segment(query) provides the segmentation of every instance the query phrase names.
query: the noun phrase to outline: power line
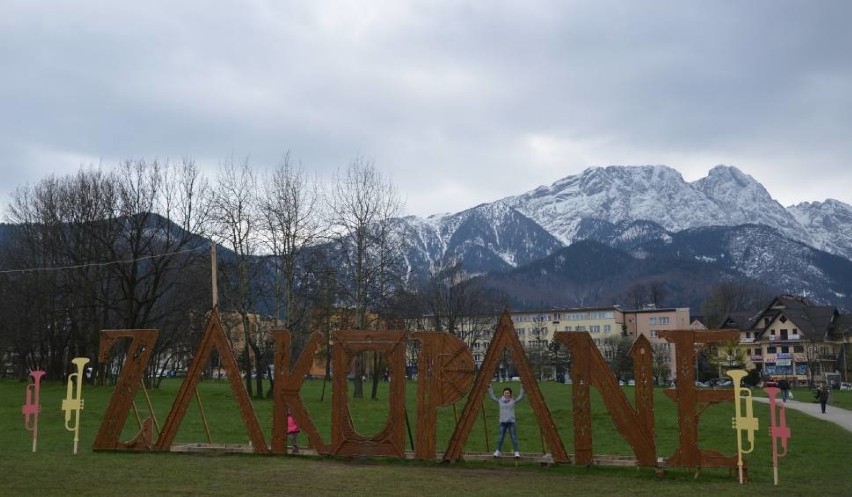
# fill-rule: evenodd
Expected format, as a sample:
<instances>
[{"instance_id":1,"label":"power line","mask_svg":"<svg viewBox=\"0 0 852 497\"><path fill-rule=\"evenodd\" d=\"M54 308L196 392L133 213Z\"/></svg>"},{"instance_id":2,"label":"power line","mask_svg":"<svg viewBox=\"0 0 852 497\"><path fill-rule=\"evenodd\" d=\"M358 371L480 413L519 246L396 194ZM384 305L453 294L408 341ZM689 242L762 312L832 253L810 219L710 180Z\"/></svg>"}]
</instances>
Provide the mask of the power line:
<instances>
[{"instance_id":1,"label":"power line","mask_svg":"<svg viewBox=\"0 0 852 497\"><path fill-rule=\"evenodd\" d=\"M81 269L91 267L103 267L113 265L128 264L136 262L155 258L171 256L192 252L204 247L203 246L172 252L145 256L134 259L115 261L99 262L67 266L51 267L43 267L19 269L0 270L0 274L7 274L49 271L59 271Z\"/></svg>"}]
</instances>

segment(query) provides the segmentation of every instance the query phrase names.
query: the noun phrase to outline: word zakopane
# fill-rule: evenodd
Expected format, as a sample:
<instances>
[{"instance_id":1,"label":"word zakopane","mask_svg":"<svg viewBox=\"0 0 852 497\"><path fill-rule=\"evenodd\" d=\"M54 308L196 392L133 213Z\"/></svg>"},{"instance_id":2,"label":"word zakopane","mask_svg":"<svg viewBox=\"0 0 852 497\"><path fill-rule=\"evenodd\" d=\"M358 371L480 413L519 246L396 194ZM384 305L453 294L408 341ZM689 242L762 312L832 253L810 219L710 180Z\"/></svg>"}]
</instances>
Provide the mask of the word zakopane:
<instances>
[{"instance_id":1,"label":"word zakopane","mask_svg":"<svg viewBox=\"0 0 852 497\"><path fill-rule=\"evenodd\" d=\"M338 331L333 334L332 358L335 371L346 371L361 352L383 353L391 371L405 371L406 342L409 336L421 344L418 360L416 432L414 454L417 459L436 460L436 424L438 408L468 397L441 459L448 462L463 459L463 450L492 378L497 371L504 352L508 352L522 382L554 462L590 465L593 461L590 387L598 389L619 433L630 445L640 467L743 468L742 449L731 457L697 447L700 414L707 405L745 396L741 390L700 390L695 388L695 347L737 338L737 330L666 330L658 333L676 348L675 387L664 391L678 406L679 445L667 459L656 457L651 343L643 336L638 337L630 351L634 360L635 400L632 406L587 332L557 332L553 338L571 351L574 455L568 455L514 328L510 314L503 313L478 372L469 349L460 339L448 333L391 331ZM388 417L384 428L369 438L356 432L349 417L346 374L336 374L333 379L331 440L321 437L299 394L318 348L325 345L325 337L315 333L291 369L290 334L285 329L274 332L275 341L272 443L267 445L241 376L215 307L205 327L205 332L165 422L156 439L148 419L135 439L122 443L119 439L158 334L157 330L104 330L101 337L100 360L105 361L114 342L130 339L126 360L92 448L97 450L169 451L190 401L214 350L219 354L254 451L259 454L286 454L286 414L289 409L318 454L351 456L360 455L405 458L405 381L394 381L390 383ZM758 427L749 405L747 414L734 419L751 437ZM790 431L785 426L773 434L785 443ZM69 407L76 405L69 394Z\"/></svg>"}]
</instances>

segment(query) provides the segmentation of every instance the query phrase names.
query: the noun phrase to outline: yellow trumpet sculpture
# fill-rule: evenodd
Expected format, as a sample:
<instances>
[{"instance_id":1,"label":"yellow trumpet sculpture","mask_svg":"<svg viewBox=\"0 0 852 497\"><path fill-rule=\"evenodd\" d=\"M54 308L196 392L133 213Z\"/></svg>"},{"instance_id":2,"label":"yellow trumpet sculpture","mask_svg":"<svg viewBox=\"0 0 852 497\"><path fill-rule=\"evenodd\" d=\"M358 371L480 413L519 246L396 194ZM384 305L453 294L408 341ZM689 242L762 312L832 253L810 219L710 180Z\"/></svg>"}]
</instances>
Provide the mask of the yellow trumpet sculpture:
<instances>
[{"instance_id":1,"label":"yellow trumpet sculpture","mask_svg":"<svg viewBox=\"0 0 852 497\"><path fill-rule=\"evenodd\" d=\"M62 410L65 411L65 426L67 430L74 432L74 449L73 453L77 455L79 442L80 415L84 405L83 400L81 396L85 365L89 362L89 359L84 357L73 358L72 362L76 367L77 372L69 375L67 385L67 393L66 397L62 402ZM74 413L75 417L73 426L70 425L72 413Z\"/></svg>"},{"instance_id":2,"label":"yellow trumpet sculpture","mask_svg":"<svg viewBox=\"0 0 852 497\"><path fill-rule=\"evenodd\" d=\"M739 480L740 484L744 484L743 465L743 454L747 454L753 452L755 435L759 428L759 420L753 414L753 402L751 391L747 388L741 386L741 381L748 373L743 370L729 370L726 374L732 378L734 391L735 411L735 417L732 418L732 426L737 432L737 443ZM745 434L749 444L749 448L747 450L743 448L743 435Z\"/></svg>"}]
</instances>

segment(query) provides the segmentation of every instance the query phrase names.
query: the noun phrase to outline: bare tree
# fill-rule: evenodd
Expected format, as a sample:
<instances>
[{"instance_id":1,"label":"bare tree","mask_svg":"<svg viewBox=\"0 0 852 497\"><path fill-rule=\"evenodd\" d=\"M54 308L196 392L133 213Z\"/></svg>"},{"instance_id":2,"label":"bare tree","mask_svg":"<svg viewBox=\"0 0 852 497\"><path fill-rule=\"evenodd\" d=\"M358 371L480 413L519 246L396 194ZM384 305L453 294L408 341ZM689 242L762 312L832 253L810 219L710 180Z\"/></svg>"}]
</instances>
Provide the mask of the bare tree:
<instances>
[{"instance_id":1,"label":"bare tree","mask_svg":"<svg viewBox=\"0 0 852 497\"><path fill-rule=\"evenodd\" d=\"M422 284L417 293L425 313L429 316L435 331L446 331L459 337L470 347L495 325L494 318L484 293L482 280L471 275L464 270L463 263L457 258L433 264L429 279Z\"/></svg>"},{"instance_id":2,"label":"bare tree","mask_svg":"<svg viewBox=\"0 0 852 497\"><path fill-rule=\"evenodd\" d=\"M652 361L652 372L656 385L663 385L669 377L671 373L670 354L668 346L668 343L656 343L652 345L653 352Z\"/></svg>"},{"instance_id":3,"label":"bare tree","mask_svg":"<svg viewBox=\"0 0 852 497\"><path fill-rule=\"evenodd\" d=\"M42 336L48 341L27 353L40 363L47 356L52 370L61 371L70 358L79 354L96 358L100 330L109 327L163 327L167 318L184 324L192 306L190 285L185 282L186 270L198 257L193 248L202 242L170 220L169 212L163 212L162 205L177 200L169 196L165 188L171 166L141 161L127 161L114 171L106 173L98 169L81 170L75 175L57 179L53 178L17 190L8 211L8 219L17 226L18 259L11 263L18 267L41 268L18 276L18 285L30 292L28 310L43 304L43 309L25 318L32 320L37 328L32 336ZM193 170L185 163L182 170Z\"/></svg>"},{"instance_id":4,"label":"bare tree","mask_svg":"<svg viewBox=\"0 0 852 497\"><path fill-rule=\"evenodd\" d=\"M48 278L32 273L20 276L20 283L33 289L32 297L48 302L42 316L28 316L31 324L39 327L34 336L41 336L44 340L29 352L48 362L47 367L59 376L72 357L82 355L92 357L97 348L99 330L110 323L110 315L103 303L110 298L114 283L109 277L108 268L102 263L108 260L109 220L115 217L115 188L109 177L100 170L80 170L76 175L57 179L52 177L35 185L18 188L7 211L7 220L19 226L17 242L25 249L16 261L19 267L37 267L39 272L53 272ZM33 305L24 305L21 309L33 309ZM35 281L36 287L28 286Z\"/></svg>"},{"instance_id":5,"label":"bare tree","mask_svg":"<svg viewBox=\"0 0 852 497\"><path fill-rule=\"evenodd\" d=\"M626 297L628 302L632 307L634 309L642 309L647 302L647 289L642 283L635 283L626 290Z\"/></svg>"},{"instance_id":6,"label":"bare tree","mask_svg":"<svg viewBox=\"0 0 852 497\"><path fill-rule=\"evenodd\" d=\"M273 284L274 305L276 319L288 329L292 330L305 318L306 300L304 295L297 296L298 281L306 270L308 252L325 234L326 230L322 224L321 199L317 182L308 178L303 169L293 163L288 152L264 183L261 215L266 246L273 259L276 278Z\"/></svg>"},{"instance_id":7,"label":"bare tree","mask_svg":"<svg viewBox=\"0 0 852 497\"><path fill-rule=\"evenodd\" d=\"M164 371L171 365L183 367L196 343L194 339L203 327L202 317L210 302L209 257L209 242L204 236L209 214L209 185L192 159L186 158L179 162L163 164L160 169L160 194L155 197L154 209L158 214L154 228L147 231L158 240L151 244L153 248L169 256L152 258L151 270L160 276L153 276L154 286L158 286L156 301L152 307L151 320L161 331L153 353L152 364Z\"/></svg>"},{"instance_id":8,"label":"bare tree","mask_svg":"<svg viewBox=\"0 0 852 497\"><path fill-rule=\"evenodd\" d=\"M603 350L608 363L617 380L622 381L628 378L632 377L633 365L633 360L630 354L630 349L632 342L629 337L621 336L612 336L604 339L603 344Z\"/></svg>"},{"instance_id":9,"label":"bare tree","mask_svg":"<svg viewBox=\"0 0 852 497\"><path fill-rule=\"evenodd\" d=\"M341 263L337 273L338 285L347 304L355 310L355 329L365 329L378 323L368 323L368 309L378 310L389 299L394 283L402 280L402 242L395 220L402 214L402 203L393 184L384 178L371 162L359 158L352 161L345 170L337 172L328 197L330 222L338 246ZM364 359L359 357L355 378L354 394L357 399L363 397ZM373 358L374 372L373 397L378 385L377 365L379 359Z\"/></svg>"},{"instance_id":10,"label":"bare tree","mask_svg":"<svg viewBox=\"0 0 852 497\"><path fill-rule=\"evenodd\" d=\"M739 339L733 339L711 346L708 359L711 365L716 366L719 378L729 370L745 367L746 362L746 357L745 350L739 347Z\"/></svg>"},{"instance_id":11,"label":"bare tree","mask_svg":"<svg viewBox=\"0 0 852 497\"><path fill-rule=\"evenodd\" d=\"M710 294L701 307L706 320L705 324L710 328L714 328L722 324L723 320L731 313L737 312L756 311L772 298L765 288L734 281L725 281L714 286L711 290Z\"/></svg>"},{"instance_id":12,"label":"bare tree","mask_svg":"<svg viewBox=\"0 0 852 497\"><path fill-rule=\"evenodd\" d=\"M660 308L664 306L664 302L667 296L667 292L664 281L655 280L648 283L648 293L650 301L656 308Z\"/></svg>"},{"instance_id":13,"label":"bare tree","mask_svg":"<svg viewBox=\"0 0 852 497\"><path fill-rule=\"evenodd\" d=\"M244 366L247 373L251 373L251 356L255 359L257 395L262 397L263 387L264 356L257 342L264 340L261 336L262 330L257 319L251 319L255 309L255 293L251 285L256 278L258 249L260 244L259 234L258 191L255 175L247 160L239 164L231 160L221 166L212 192L211 207L211 235L233 254L223 255L219 268L222 279L223 300L239 314L244 343L243 356L245 360ZM250 374L246 374L246 384L249 395L254 394Z\"/></svg>"}]
</instances>

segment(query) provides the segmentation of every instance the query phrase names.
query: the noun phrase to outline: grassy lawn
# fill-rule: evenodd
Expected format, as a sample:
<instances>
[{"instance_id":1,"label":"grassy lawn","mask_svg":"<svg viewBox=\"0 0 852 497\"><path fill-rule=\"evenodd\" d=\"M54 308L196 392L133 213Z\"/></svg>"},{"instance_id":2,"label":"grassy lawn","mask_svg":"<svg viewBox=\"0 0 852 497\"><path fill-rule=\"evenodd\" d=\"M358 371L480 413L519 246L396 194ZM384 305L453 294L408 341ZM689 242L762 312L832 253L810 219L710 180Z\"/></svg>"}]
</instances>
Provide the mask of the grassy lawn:
<instances>
[{"instance_id":1,"label":"grassy lawn","mask_svg":"<svg viewBox=\"0 0 852 497\"><path fill-rule=\"evenodd\" d=\"M852 410L852 391L831 390L828 405L850 410ZM795 388L791 390L795 398L793 399L804 402L817 402L815 398L814 391L804 388Z\"/></svg>"},{"instance_id":2,"label":"grassy lawn","mask_svg":"<svg viewBox=\"0 0 852 497\"><path fill-rule=\"evenodd\" d=\"M852 479L848 475L848 462L852 453L852 434L832 424L791 410L786 413L793 435L788 456L780 460L780 487L773 486L768 406L755 402L754 409L761 422L753 453L748 456L750 481L742 486L724 470L704 470L697 477L692 470L669 468L662 477L649 468L581 467L566 465L543 467L534 462L461 462L452 464L384 459L315 457L154 453L93 453L90 448L113 388L84 386L85 409L82 414L80 454L72 455L73 433L65 430L61 402L67 388L61 383L42 384L38 453L31 453L32 437L25 429L21 409L25 396L25 382L0 381L0 414L4 429L0 431L0 495L204 495L491 495L566 494L675 496L690 493L738 495L852 495ZM202 382L199 390L213 443L247 444L248 439L227 382ZM732 402L707 408L701 420L700 447L734 455L737 435L731 428ZM593 435L595 455L633 455L628 445L620 438L598 395L593 389ZM359 432L367 436L381 430L387 421L387 384L380 384L379 400L349 400L353 421ZM655 396L657 456L669 457L678 445L676 405L657 390ZM540 384L568 452L573 452L570 386L551 383ZM326 384L325 399L321 402L322 380L307 381L301 394L324 439L330 442L331 384ZM467 442L466 453L488 453L494 450L497 427L496 405L486 400L485 419L479 418ZM544 452L539 430L527 401L518 405L518 428L522 454L533 456ZM207 441L198 405L192 402L174 443L203 443ZM179 380L166 380L160 388L149 391L159 424L163 423L180 385ZM463 402L439 410L438 453L442 453L464 406ZM267 440L270 444L272 402L263 398L252 401ZM407 384L409 422L415 429L416 383ZM833 392L832 405L836 408L852 404L851 392ZM130 439L137 431L135 416L131 412L122 440ZM148 407L141 393L135 399L143 418ZM796 400L804 400L807 391L796 391ZM628 398L632 398L632 388L627 387Z\"/></svg>"}]
</instances>

